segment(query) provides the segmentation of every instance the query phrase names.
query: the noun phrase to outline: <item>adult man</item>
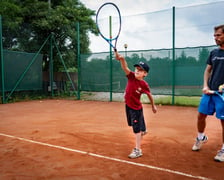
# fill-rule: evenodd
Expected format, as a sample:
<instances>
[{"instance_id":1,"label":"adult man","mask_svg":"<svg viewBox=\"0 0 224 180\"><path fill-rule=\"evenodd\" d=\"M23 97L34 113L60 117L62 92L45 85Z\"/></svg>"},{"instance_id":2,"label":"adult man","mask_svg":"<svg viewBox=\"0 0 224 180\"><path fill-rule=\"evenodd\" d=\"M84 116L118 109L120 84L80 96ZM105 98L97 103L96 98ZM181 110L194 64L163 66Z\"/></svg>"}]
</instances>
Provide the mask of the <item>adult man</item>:
<instances>
[{"instance_id":1,"label":"adult man","mask_svg":"<svg viewBox=\"0 0 224 180\"><path fill-rule=\"evenodd\" d=\"M224 162L224 103L218 95L212 94L211 95L211 90L218 90L220 85L224 84L224 25L221 25L214 27L214 37L216 44L220 47L211 51L209 56L207 60L207 64L206 68L204 72L203 94L198 110L198 117L197 121L198 135L196 139L196 141L192 148L193 151L199 151L203 143L207 142L208 138L204 133L204 132L206 125L206 119L207 115L212 115L216 112L216 117L220 120L222 128L222 136L223 144L221 149L218 153L214 158L215 162L216 161Z\"/></svg>"}]
</instances>

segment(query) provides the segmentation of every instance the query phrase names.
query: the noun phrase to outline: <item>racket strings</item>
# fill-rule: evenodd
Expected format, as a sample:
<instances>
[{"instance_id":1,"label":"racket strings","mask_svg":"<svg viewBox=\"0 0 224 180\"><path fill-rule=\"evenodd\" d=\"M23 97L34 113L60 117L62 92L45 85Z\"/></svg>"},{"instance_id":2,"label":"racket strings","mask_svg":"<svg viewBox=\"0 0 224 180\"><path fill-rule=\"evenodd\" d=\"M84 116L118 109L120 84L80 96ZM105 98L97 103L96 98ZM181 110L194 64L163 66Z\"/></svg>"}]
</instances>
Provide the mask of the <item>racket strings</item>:
<instances>
[{"instance_id":1,"label":"racket strings","mask_svg":"<svg viewBox=\"0 0 224 180\"><path fill-rule=\"evenodd\" d=\"M107 3L104 5L98 10L96 20L97 25L99 32L105 39L109 40L113 40L117 38L119 36L121 23L121 19L119 10L113 5L111 3Z\"/></svg>"},{"instance_id":2,"label":"racket strings","mask_svg":"<svg viewBox=\"0 0 224 180\"><path fill-rule=\"evenodd\" d=\"M113 16L111 20L112 21L111 24L109 18L101 20L98 21L98 29L103 36L108 39L113 39L117 37L119 33L119 29L120 23L119 25L119 21L118 17L116 20Z\"/></svg>"}]
</instances>

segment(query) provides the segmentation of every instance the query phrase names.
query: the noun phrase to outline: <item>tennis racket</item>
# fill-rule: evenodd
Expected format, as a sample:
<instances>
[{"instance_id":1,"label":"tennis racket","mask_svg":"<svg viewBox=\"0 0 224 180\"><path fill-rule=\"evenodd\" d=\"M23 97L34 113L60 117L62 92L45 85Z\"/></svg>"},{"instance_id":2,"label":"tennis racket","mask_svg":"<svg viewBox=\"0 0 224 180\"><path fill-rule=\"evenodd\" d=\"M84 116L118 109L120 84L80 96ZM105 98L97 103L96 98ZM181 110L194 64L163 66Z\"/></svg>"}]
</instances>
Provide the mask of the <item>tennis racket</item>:
<instances>
[{"instance_id":1,"label":"tennis racket","mask_svg":"<svg viewBox=\"0 0 224 180\"><path fill-rule=\"evenodd\" d=\"M223 87L219 88L219 90L218 91L210 90L209 91L210 94L216 94L217 95L224 101L224 85L220 85L223 86Z\"/></svg>"},{"instance_id":2,"label":"tennis racket","mask_svg":"<svg viewBox=\"0 0 224 180\"><path fill-rule=\"evenodd\" d=\"M121 30L121 16L119 8L113 3L111 2L107 2L100 6L100 7L97 12L96 17L96 23L98 31L101 37L108 42L110 46L114 49L115 53L117 51L116 47L118 38L120 34Z\"/></svg>"}]
</instances>

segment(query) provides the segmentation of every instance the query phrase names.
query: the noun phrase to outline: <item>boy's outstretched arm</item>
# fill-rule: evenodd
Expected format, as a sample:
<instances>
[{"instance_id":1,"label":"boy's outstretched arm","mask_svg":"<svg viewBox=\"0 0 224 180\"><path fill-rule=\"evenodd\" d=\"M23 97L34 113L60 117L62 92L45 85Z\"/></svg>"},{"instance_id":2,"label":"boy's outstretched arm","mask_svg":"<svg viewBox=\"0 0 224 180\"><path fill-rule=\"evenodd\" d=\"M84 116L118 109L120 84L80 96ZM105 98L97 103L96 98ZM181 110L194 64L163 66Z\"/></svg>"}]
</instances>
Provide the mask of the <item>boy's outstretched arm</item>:
<instances>
[{"instance_id":1,"label":"boy's outstretched arm","mask_svg":"<svg viewBox=\"0 0 224 180\"><path fill-rule=\"evenodd\" d=\"M126 75L128 75L131 71L128 67L127 63L124 57L121 55L116 51L115 52L115 56L118 61L120 61L121 65L122 68Z\"/></svg>"},{"instance_id":2,"label":"boy's outstretched arm","mask_svg":"<svg viewBox=\"0 0 224 180\"><path fill-rule=\"evenodd\" d=\"M154 100L151 93L147 94L148 97L152 106L152 110L154 114L155 113L157 112L157 108L154 102Z\"/></svg>"}]
</instances>

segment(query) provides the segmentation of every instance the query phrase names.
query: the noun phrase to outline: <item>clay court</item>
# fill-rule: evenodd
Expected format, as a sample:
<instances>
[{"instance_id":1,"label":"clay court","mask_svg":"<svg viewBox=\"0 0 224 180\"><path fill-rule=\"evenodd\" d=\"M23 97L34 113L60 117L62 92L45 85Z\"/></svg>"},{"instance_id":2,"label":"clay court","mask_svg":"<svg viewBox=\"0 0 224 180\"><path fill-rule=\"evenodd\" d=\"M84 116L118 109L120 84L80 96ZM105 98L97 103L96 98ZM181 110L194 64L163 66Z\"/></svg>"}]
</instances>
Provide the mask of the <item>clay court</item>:
<instances>
[{"instance_id":1,"label":"clay court","mask_svg":"<svg viewBox=\"0 0 224 180\"><path fill-rule=\"evenodd\" d=\"M5 104L0 104L0 180L7 180L76 180L117 180L122 179L133 180L137 179L146 180L173 180L210 179L219 180L223 179L223 172L224 164L212 160L222 145L221 136L221 129L220 122L213 117L208 117L206 132L209 138L208 143L204 145L200 152L192 152L191 150L196 134L196 124L197 108L193 107L158 106L158 113L153 115L150 104L144 104L144 112L149 133L143 137L142 146L143 156L136 159L130 159L127 157L134 146L134 136L131 128L127 126L126 121L123 102L76 101L72 100L43 100L41 101L34 101Z\"/></svg>"}]
</instances>

